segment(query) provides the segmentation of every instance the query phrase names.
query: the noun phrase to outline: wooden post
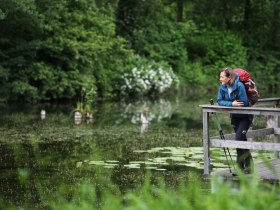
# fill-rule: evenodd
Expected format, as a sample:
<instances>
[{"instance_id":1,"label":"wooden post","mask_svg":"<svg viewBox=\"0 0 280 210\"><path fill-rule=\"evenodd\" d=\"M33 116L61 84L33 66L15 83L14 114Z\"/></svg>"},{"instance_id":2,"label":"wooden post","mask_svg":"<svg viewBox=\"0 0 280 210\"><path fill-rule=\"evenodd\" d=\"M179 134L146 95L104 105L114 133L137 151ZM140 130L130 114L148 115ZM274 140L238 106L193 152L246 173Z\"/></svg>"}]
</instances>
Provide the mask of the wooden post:
<instances>
[{"instance_id":1,"label":"wooden post","mask_svg":"<svg viewBox=\"0 0 280 210\"><path fill-rule=\"evenodd\" d=\"M210 173L210 161L209 144L210 140L209 135L209 112L205 111L203 111L203 138L204 156L204 173L205 175L209 175Z\"/></svg>"},{"instance_id":2,"label":"wooden post","mask_svg":"<svg viewBox=\"0 0 280 210\"><path fill-rule=\"evenodd\" d=\"M279 123L278 118L279 120L278 115L274 115L274 123L273 128L279 128ZM274 142L276 143L280 143L280 136L276 134L274 134ZM275 156L276 158L280 158L280 154L279 152L275 152ZM279 105L277 104L276 103L275 108L279 108Z\"/></svg>"}]
</instances>

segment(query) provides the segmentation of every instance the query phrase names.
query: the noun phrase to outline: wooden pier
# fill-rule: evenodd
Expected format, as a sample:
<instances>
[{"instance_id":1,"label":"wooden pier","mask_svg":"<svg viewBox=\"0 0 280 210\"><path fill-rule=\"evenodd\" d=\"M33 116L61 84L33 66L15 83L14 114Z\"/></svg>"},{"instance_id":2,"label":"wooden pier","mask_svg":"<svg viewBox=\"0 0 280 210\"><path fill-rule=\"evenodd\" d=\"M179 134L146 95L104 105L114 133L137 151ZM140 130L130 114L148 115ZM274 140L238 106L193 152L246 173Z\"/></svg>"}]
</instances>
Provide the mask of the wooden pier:
<instances>
[{"instance_id":1,"label":"wooden pier","mask_svg":"<svg viewBox=\"0 0 280 210\"><path fill-rule=\"evenodd\" d=\"M238 148L254 150L258 150L275 151L275 158L267 162L258 163L254 165L254 169L261 180L265 180L274 181L280 179L280 161L279 157L280 147L280 132L279 123L278 119L280 115L280 98L268 98L264 99L260 99L256 105L252 107L229 107L214 105L201 105L203 114L203 136L204 158L204 174L208 175L212 174L210 168L210 147L229 148ZM221 140L219 136L211 137L209 135L209 113L231 113L248 114L270 116L271 122L271 128L266 128L254 130L249 130L247 133L247 138L252 138L260 136L273 135L274 137L272 142L239 141L235 140L235 133L224 135L225 140ZM212 173L220 175L226 178L238 179L230 174L229 169L223 169Z\"/></svg>"}]
</instances>

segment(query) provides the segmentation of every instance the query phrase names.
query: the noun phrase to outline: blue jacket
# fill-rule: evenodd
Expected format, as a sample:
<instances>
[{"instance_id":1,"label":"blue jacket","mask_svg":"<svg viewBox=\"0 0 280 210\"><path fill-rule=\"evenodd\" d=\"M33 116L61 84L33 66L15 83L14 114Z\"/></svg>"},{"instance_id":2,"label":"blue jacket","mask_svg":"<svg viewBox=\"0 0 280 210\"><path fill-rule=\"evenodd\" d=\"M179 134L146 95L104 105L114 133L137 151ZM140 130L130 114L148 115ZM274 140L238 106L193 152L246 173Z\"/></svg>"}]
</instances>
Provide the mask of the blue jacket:
<instances>
[{"instance_id":1,"label":"blue jacket","mask_svg":"<svg viewBox=\"0 0 280 210\"><path fill-rule=\"evenodd\" d=\"M243 102L244 103L244 107L249 107L249 101L246 92L245 88L242 82L240 82L239 77L240 76L236 75L236 78L234 83L232 87L232 91L229 97L227 86L221 84L219 88L218 94L217 101L220 106L232 106L232 102L235 100L239 100Z\"/></svg>"}]
</instances>

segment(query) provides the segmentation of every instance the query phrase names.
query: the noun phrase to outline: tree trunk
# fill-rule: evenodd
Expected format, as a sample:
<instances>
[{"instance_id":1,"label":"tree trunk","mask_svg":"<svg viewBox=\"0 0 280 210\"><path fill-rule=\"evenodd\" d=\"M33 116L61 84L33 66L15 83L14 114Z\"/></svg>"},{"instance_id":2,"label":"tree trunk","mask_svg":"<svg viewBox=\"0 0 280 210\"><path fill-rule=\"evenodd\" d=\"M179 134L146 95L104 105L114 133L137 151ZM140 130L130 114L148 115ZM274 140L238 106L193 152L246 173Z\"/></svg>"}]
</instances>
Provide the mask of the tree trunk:
<instances>
[{"instance_id":1,"label":"tree trunk","mask_svg":"<svg viewBox=\"0 0 280 210\"><path fill-rule=\"evenodd\" d=\"M227 3L227 1L220 1L222 2L222 6L223 10L222 13L224 18L225 24L226 29L230 29L231 27L230 21L229 18L229 13L230 9Z\"/></svg>"},{"instance_id":2,"label":"tree trunk","mask_svg":"<svg viewBox=\"0 0 280 210\"><path fill-rule=\"evenodd\" d=\"M249 26L249 21L251 14L251 4L250 0L246 0L245 2L244 15L244 23L243 21L244 26L244 30L246 30Z\"/></svg>"},{"instance_id":3,"label":"tree trunk","mask_svg":"<svg viewBox=\"0 0 280 210\"><path fill-rule=\"evenodd\" d=\"M183 10L184 0L177 0L177 20L178 22L182 22L183 20Z\"/></svg>"},{"instance_id":4,"label":"tree trunk","mask_svg":"<svg viewBox=\"0 0 280 210\"><path fill-rule=\"evenodd\" d=\"M279 28L280 26L279 22L280 15L279 17L280 12L279 7L280 9L280 4L279 2L275 2L275 4L273 8L273 12L272 25L271 30L272 28L271 35L271 48L277 51L279 50L280 38L280 32Z\"/></svg>"}]
</instances>

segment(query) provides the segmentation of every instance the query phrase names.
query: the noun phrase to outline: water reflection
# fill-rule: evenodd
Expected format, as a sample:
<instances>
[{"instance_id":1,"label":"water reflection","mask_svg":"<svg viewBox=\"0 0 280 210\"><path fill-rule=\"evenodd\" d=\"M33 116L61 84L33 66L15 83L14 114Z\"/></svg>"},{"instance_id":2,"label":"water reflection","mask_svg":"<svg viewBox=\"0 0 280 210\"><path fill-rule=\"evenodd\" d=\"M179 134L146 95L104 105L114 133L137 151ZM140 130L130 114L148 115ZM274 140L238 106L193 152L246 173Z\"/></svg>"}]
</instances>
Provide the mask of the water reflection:
<instances>
[{"instance_id":1,"label":"water reflection","mask_svg":"<svg viewBox=\"0 0 280 210\"><path fill-rule=\"evenodd\" d=\"M140 129L140 133L142 134L148 130L148 123L142 123Z\"/></svg>"},{"instance_id":2,"label":"water reflection","mask_svg":"<svg viewBox=\"0 0 280 210\"><path fill-rule=\"evenodd\" d=\"M84 121L87 124L92 124L93 122L93 114L92 112L88 112L84 113L80 111L75 111L74 114L74 124L77 125L81 125Z\"/></svg>"},{"instance_id":3,"label":"water reflection","mask_svg":"<svg viewBox=\"0 0 280 210\"><path fill-rule=\"evenodd\" d=\"M163 119L166 118L170 118L173 112L176 107L176 103L172 105L170 100L164 99L159 99L155 101L146 100L140 101L133 103L124 104L125 108L124 107L124 112L120 115L125 119L130 119L131 123L135 124L138 123L143 123L143 119L147 122L155 121L159 122ZM140 118L143 117L144 115L144 118Z\"/></svg>"},{"instance_id":4,"label":"water reflection","mask_svg":"<svg viewBox=\"0 0 280 210\"><path fill-rule=\"evenodd\" d=\"M141 134L147 131L149 122L148 116L148 112L146 108L142 108L140 116L141 121L141 125L140 132Z\"/></svg>"},{"instance_id":5,"label":"water reflection","mask_svg":"<svg viewBox=\"0 0 280 210\"><path fill-rule=\"evenodd\" d=\"M46 111L45 110L41 110L40 115L40 116L43 121L46 117Z\"/></svg>"},{"instance_id":6,"label":"water reflection","mask_svg":"<svg viewBox=\"0 0 280 210\"><path fill-rule=\"evenodd\" d=\"M176 109L178 105L177 100L175 103L170 101L171 100L163 99L159 99L154 101L148 100L142 100L131 103L121 103L121 107L123 111L121 111L119 118L116 119L115 122L117 124L129 123L136 124L140 125L140 132L141 134L147 131L148 127L155 122L156 123L158 123L171 118L172 114Z\"/></svg>"},{"instance_id":7,"label":"water reflection","mask_svg":"<svg viewBox=\"0 0 280 210\"><path fill-rule=\"evenodd\" d=\"M76 125L80 125L82 122L82 112L78 111L75 111L74 114L74 122Z\"/></svg>"},{"instance_id":8,"label":"water reflection","mask_svg":"<svg viewBox=\"0 0 280 210\"><path fill-rule=\"evenodd\" d=\"M120 115L115 116L115 124L125 124L132 123L130 124L140 125L140 134L147 132L148 128L154 125L159 124L164 124L169 127L181 129L187 131L198 128L202 128L201 111L197 103L192 101L188 102L185 102L176 98L175 100L171 100L163 98L154 101L148 100L142 100L131 103L126 103L124 102L120 104ZM108 122L106 119L106 125ZM103 115L99 117L104 117ZM95 122L98 124L100 122Z\"/></svg>"}]
</instances>

